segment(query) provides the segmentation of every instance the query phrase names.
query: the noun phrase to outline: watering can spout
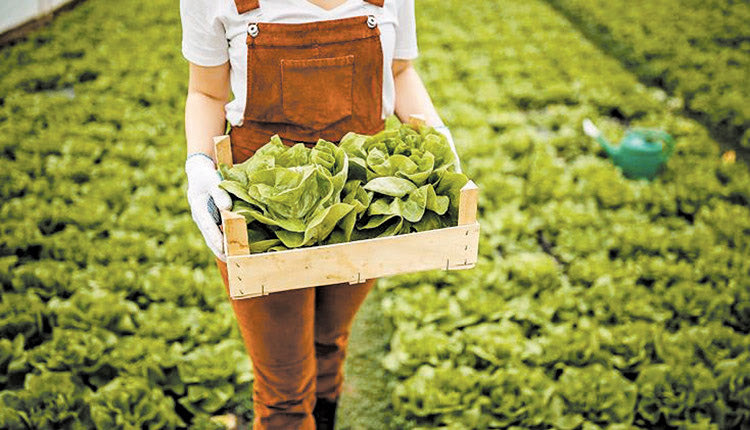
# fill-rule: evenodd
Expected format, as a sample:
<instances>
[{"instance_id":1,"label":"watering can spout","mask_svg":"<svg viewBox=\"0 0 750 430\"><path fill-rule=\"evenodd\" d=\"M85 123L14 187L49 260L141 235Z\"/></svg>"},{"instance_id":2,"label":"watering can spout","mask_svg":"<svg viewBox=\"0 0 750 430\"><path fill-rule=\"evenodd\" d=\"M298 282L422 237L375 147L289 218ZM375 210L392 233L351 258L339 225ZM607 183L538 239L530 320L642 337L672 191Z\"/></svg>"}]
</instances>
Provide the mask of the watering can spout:
<instances>
[{"instance_id":1,"label":"watering can spout","mask_svg":"<svg viewBox=\"0 0 750 430\"><path fill-rule=\"evenodd\" d=\"M600 145L604 148L608 155L612 157L616 155L617 151L613 145L607 140L603 136L600 130L588 119L584 119L583 124L584 133L590 137L594 138Z\"/></svg>"}]
</instances>

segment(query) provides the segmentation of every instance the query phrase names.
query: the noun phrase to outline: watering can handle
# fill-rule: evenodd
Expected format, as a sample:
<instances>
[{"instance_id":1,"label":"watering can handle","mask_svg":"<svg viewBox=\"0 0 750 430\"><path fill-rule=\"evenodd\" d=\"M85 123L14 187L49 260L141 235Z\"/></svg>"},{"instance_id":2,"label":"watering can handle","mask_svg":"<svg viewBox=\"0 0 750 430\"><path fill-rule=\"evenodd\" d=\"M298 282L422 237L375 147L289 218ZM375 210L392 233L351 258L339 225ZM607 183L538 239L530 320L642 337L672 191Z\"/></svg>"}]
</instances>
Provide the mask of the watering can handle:
<instances>
[{"instance_id":1,"label":"watering can handle","mask_svg":"<svg viewBox=\"0 0 750 430\"><path fill-rule=\"evenodd\" d=\"M662 151L666 157L664 158L669 158L672 154L674 150L675 144L674 138L669 134L663 131L659 130L641 130L645 138L649 141L656 140L660 141L664 143L664 147Z\"/></svg>"}]
</instances>

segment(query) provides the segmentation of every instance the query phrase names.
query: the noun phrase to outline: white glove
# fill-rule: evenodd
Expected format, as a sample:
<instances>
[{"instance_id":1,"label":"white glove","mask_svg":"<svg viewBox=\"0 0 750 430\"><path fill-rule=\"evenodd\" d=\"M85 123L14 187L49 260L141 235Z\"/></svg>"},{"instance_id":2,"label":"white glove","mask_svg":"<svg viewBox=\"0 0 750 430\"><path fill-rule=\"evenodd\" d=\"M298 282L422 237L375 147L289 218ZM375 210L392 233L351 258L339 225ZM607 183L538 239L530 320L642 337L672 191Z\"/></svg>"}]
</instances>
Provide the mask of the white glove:
<instances>
[{"instance_id":1,"label":"white glove","mask_svg":"<svg viewBox=\"0 0 750 430\"><path fill-rule=\"evenodd\" d=\"M462 172L460 164L460 160L450 131L448 127L444 125L434 127L434 129L445 136L449 143L451 149L453 153L455 161L454 165L456 172L460 173Z\"/></svg>"},{"instance_id":2,"label":"white glove","mask_svg":"<svg viewBox=\"0 0 750 430\"><path fill-rule=\"evenodd\" d=\"M226 191L218 187L221 180L221 175L217 170L212 158L206 154L198 152L189 155L184 166L188 181L187 198L191 209L192 217L202 234L207 245L220 260L226 261L223 243L223 235L209 209L209 199L212 198L215 205L219 210L230 209L232 205L231 198Z\"/></svg>"}]
</instances>

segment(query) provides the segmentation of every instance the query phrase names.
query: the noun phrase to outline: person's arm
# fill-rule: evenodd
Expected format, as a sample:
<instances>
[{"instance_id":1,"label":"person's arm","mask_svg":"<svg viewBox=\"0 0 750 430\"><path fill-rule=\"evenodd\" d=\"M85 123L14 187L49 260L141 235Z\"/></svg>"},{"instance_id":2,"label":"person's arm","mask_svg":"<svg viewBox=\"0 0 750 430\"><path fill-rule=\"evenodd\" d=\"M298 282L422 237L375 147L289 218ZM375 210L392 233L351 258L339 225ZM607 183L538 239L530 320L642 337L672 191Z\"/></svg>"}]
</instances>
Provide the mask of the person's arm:
<instances>
[{"instance_id":1,"label":"person's arm","mask_svg":"<svg viewBox=\"0 0 750 430\"><path fill-rule=\"evenodd\" d=\"M431 126L444 135L448 141L454 154L456 171L461 172L460 162L450 130L445 125L437 112L427 91L411 60L405 60L395 59L392 66L395 88L395 113L403 123L409 120L410 115L415 114L424 116L427 125Z\"/></svg>"},{"instance_id":2,"label":"person's arm","mask_svg":"<svg viewBox=\"0 0 750 430\"><path fill-rule=\"evenodd\" d=\"M411 60L397 60L393 60L393 70L395 89L395 113L402 122L406 122L412 114L424 115L426 124L433 127L443 125L443 123L437 112L427 91Z\"/></svg>"},{"instance_id":3,"label":"person's arm","mask_svg":"<svg viewBox=\"0 0 750 430\"><path fill-rule=\"evenodd\" d=\"M218 187L221 177L216 168L213 144L213 137L224 134L225 117L224 106L229 97L229 63L208 67L195 65L191 62L189 68L189 78L188 91L185 108L185 129L187 144L187 157L185 166L188 182L187 196L193 219L200 230L208 246L219 259L225 260L223 248L223 236L214 219L209 201L213 200L215 207L219 209L230 209L231 199L227 192Z\"/></svg>"},{"instance_id":4,"label":"person's arm","mask_svg":"<svg viewBox=\"0 0 750 430\"><path fill-rule=\"evenodd\" d=\"M188 91L185 108L185 127L188 155L199 151L214 157L213 137L224 134L225 118L224 106L229 99L230 84L229 75L229 63L227 62L221 65L212 67L199 66L189 62L189 74Z\"/></svg>"}]
</instances>

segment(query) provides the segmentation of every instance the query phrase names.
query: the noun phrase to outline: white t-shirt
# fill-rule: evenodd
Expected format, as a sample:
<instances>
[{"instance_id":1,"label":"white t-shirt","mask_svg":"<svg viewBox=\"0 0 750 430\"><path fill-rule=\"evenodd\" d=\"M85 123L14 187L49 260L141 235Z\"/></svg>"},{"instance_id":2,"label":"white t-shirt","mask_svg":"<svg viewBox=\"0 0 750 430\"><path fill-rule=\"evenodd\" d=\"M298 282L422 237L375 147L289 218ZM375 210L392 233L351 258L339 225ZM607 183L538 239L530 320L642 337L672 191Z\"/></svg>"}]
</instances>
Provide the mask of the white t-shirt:
<instances>
[{"instance_id":1,"label":"white t-shirt","mask_svg":"<svg viewBox=\"0 0 750 430\"><path fill-rule=\"evenodd\" d=\"M229 61L231 70L230 76L231 86L234 97L225 107L226 117L230 124L236 126L242 123L246 100L247 70L247 28L250 22L285 23L302 23L367 15L375 16L379 25L384 59L383 106L383 119L394 112L395 92L392 70L392 59L414 59L418 56L414 6L414 0L385 0L383 8L360 0L345 0L343 4L330 10L326 10L306 0L260 0L260 8L239 15L233 0L179 0L183 33L182 44L182 54L188 61L201 66L217 66Z\"/></svg>"}]
</instances>

